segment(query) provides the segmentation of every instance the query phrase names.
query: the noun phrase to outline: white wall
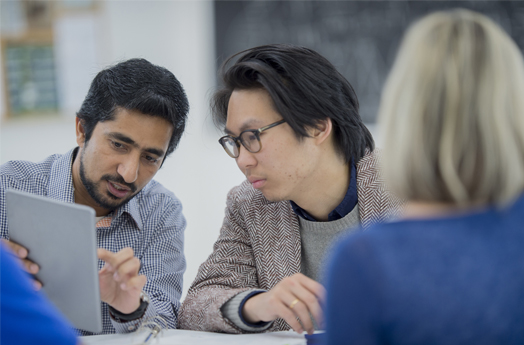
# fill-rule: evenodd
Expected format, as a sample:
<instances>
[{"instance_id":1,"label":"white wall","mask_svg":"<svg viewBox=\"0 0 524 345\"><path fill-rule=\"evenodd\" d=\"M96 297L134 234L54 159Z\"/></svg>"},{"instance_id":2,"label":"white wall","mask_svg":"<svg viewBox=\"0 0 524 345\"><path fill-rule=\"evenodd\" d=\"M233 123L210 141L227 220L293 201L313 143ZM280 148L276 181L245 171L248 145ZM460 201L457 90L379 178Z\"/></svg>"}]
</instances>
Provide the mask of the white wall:
<instances>
[{"instance_id":1,"label":"white wall","mask_svg":"<svg viewBox=\"0 0 524 345\"><path fill-rule=\"evenodd\" d=\"M244 178L233 160L227 156L218 143L219 133L210 125L208 100L215 82L213 4L208 1L107 1L101 3L100 12L92 15L85 14L61 18L55 28L56 56L63 116L58 118L37 120L33 119L5 121L0 129L0 164L13 159L39 161L54 153L63 153L75 146L74 116L89 87L90 82L98 71L108 65L128 58L141 57L171 70L185 87L191 107L188 125L179 147L167 160L155 178L175 193L182 201L187 222L185 249L187 268L184 278L184 296L195 276L199 266L211 252L212 246L218 235L224 214L226 195L230 188L240 183ZM0 110L4 105L0 96Z\"/></svg>"},{"instance_id":2,"label":"white wall","mask_svg":"<svg viewBox=\"0 0 524 345\"><path fill-rule=\"evenodd\" d=\"M155 179L174 192L184 205L184 213L188 222L185 238L185 248L187 268L184 278L184 296L195 276L199 266L211 252L212 246L218 235L223 218L226 196L229 189L244 180L233 159L228 157L218 143L219 133L210 125L208 99L215 82L213 15L213 4L207 1L107 1L102 4L101 12L94 17L81 17L79 23L64 17L55 28L58 50L57 59L65 62L58 65L64 106L64 116L57 119L9 121L3 123L0 132L0 164L12 159L40 160L51 154L65 152L75 145L74 114L80 107L79 93L85 94L91 80L98 70L109 64L133 57L141 57L171 70L184 86L190 102L189 122L179 147L167 160ZM78 30L87 46L94 51L83 52L77 48L72 52L70 47L78 47L70 30ZM82 54L82 62L66 60L78 58ZM79 77L71 78L69 73L76 73ZM93 36L95 44L89 41Z\"/></svg>"}]
</instances>

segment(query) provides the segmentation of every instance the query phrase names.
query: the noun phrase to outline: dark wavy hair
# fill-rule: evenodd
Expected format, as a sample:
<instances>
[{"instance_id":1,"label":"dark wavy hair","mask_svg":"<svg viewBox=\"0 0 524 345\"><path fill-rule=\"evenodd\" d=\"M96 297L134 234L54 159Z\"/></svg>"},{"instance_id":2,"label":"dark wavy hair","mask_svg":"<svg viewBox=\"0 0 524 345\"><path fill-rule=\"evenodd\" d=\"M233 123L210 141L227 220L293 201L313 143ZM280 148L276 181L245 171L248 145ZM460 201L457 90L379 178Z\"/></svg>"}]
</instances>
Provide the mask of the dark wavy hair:
<instances>
[{"instance_id":1,"label":"dark wavy hair","mask_svg":"<svg viewBox=\"0 0 524 345\"><path fill-rule=\"evenodd\" d=\"M330 118L333 124L333 130L336 149L348 163L353 159L356 164L364 154L366 149L374 151L374 141L370 132L363 123L358 111L359 105L354 89L329 61L318 53L308 48L286 44L275 44L255 47L235 54L226 60L219 71L223 84L214 94L211 101L213 118L217 127L222 127L226 124L229 99L234 90L244 90L262 88L268 92L276 110L291 127L299 140L308 136L307 128L316 128L320 121Z\"/></svg>"},{"instance_id":2,"label":"dark wavy hair","mask_svg":"<svg viewBox=\"0 0 524 345\"><path fill-rule=\"evenodd\" d=\"M130 59L103 70L97 74L92 82L87 95L76 116L81 120L85 130L86 143L89 140L97 123L113 120L117 109L120 108L137 111L148 116L155 116L163 118L173 125L173 132L166 153L166 157L173 152L180 140L184 130L189 108L189 104L183 87L173 74L165 68L154 65L144 59Z\"/></svg>"}]
</instances>

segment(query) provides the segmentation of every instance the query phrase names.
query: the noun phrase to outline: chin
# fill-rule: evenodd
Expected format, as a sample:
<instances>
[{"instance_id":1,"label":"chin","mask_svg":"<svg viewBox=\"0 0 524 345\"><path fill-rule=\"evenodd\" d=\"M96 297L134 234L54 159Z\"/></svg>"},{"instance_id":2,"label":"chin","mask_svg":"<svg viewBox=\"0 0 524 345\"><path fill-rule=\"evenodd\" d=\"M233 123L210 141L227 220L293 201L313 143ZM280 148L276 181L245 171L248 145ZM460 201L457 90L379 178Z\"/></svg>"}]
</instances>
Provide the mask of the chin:
<instances>
[{"instance_id":1,"label":"chin","mask_svg":"<svg viewBox=\"0 0 524 345\"><path fill-rule=\"evenodd\" d=\"M262 193L267 200L271 202L278 202L287 200L289 200L282 196L281 196L266 192L262 191Z\"/></svg>"}]
</instances>

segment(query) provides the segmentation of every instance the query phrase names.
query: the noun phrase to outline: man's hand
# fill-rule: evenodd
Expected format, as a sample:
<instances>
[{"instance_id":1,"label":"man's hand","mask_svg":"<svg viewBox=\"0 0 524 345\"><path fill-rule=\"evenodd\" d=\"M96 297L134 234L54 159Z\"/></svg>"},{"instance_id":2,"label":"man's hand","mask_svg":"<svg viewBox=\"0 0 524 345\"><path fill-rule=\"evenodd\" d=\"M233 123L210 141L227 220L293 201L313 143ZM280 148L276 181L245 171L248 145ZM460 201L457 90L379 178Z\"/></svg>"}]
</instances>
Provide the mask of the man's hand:
<instances>
[{"instance_id":1,"label":"man's hand","mask_svg":"<svg viewBox=\"0 0 524 345\"><path fill-rule=\"evenodd\" d=\"M242 313L244 317L248 322L255 323L262 321L268 322L280 318L284 319L297 333L303 333L302 325L310 335L314 332L314 327L310 315L313 317L318 325L322 325L322 310L319 302L324 301L325 295L325 290L322 285L300 273L298 273L292 276L287 277L270 290L264 293L257 294L246 301L243 308Z\"/></svg>"},{"instance_id":2,"label":"man's hand","mask_svg":"<svg viewBox=\"0 0 524 345\"><path fill-rule=\"evenodd\" d=\"M2 238L2 242L9 247L14 254L20 259L25 270L32 275L36 274L39 270L39 266L35 263L27 259L28 255L28 250L24 247L12 241L9 241ZM34 278L34 286L36 290L40 290L42 286L41 282L40 282Z\"/></svg>"},{"instance_id":3,"label":"man's hand","mask_svg":"<svg viewBox=\"0 0 524 345\"><path fill-rule=\"evenodd\" d=\"M137 310L140 305L140 294L147 280L144 275L138 275L140 264L139 259L135 257L132 248L125 248L118 252L114 253L104 249L98 248L98 258L105 261L105 265L99 272L101 300L114 308L124 314L129 314Z\"/></svg>"}]
</instances>

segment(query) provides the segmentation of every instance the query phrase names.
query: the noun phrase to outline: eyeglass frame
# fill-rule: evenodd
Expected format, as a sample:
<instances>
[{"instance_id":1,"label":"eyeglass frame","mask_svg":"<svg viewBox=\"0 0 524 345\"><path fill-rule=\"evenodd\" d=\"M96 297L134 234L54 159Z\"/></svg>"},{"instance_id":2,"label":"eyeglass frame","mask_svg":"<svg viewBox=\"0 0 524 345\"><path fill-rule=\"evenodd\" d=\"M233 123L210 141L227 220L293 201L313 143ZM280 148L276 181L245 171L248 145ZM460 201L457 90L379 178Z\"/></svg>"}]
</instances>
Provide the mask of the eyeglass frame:
<instances>
[{"instance_id":1,"label":"eyeglass frame","mask_svg":"<svg viewBox=\"0 0 524 345\"><path fill-rule=\"evenodd\" d=\"M240 143L248 151L252 153L259 153L262 148L262 143L260 138L260 134L264 131L277 126L286 122L287 120L283 119L265 126L258 129L248 129L241 132L239 136L235 137L231 135L226 135L220 138L218 141L224 149L229 156L233 158L237 158L240 154ZM252 151L245 145L243 140L241 139L242 135L247 132L252 132L256 137L259 144L259 149L256 151ZM238 149L238 156L233 156L222 142L224 138L229 138L233 140L236 145Z\"/></svg>"}]
</instances>

